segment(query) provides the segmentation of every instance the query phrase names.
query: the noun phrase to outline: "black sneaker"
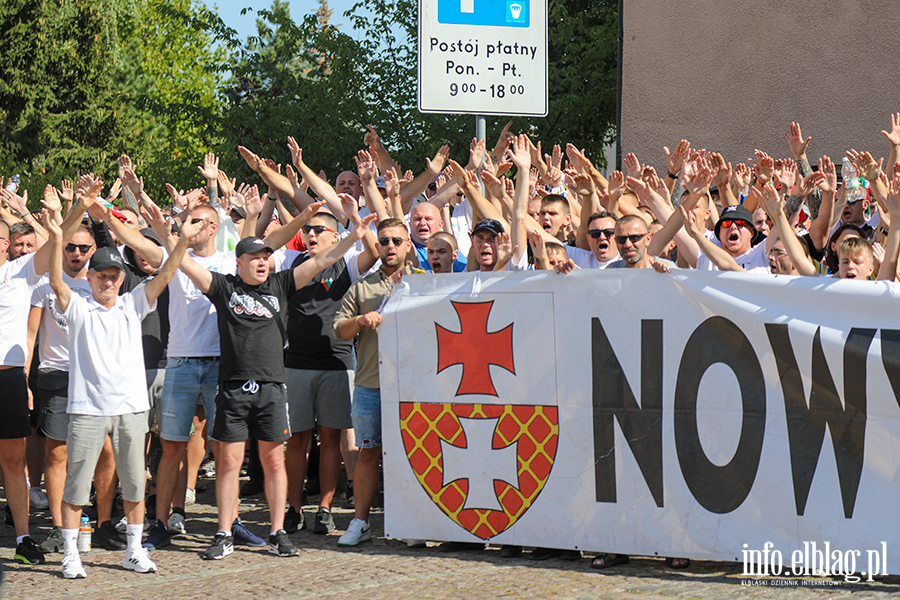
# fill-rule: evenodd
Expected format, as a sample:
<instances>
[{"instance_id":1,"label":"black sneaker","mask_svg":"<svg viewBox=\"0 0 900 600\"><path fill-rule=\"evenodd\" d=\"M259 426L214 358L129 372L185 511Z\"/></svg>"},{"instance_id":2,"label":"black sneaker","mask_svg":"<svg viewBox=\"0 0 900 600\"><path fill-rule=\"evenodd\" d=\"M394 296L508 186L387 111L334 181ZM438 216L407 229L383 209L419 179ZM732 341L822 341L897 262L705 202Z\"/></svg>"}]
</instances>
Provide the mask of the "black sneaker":
<instances>
[{"instance_id":1,"label":"black sneaker","mask_svg":"<svg viewBox=\"0 0 900 600\"><path fill-rule=\"evenodd\" d=\"M115 527L110 521L106 521L98 527L93 536L92 545L98 547L108 550L121 550L126 549L127 545L122 539Z\"/></svg>"},{"instance_id":2,"label":"black sneaker","mask_svg":"<svg viewBox=\"0 0 900 600\"><path fill-rule=\"evenodd\" d=\"M320 506L315 516L315 522L313 530L313 533L318 534L328 534L336 530L333 517L329 509Z\"/></svg>"},{"instance_id":3,"label":"black sneaker","mask_svg":"<svg viewBox=\"0 0 900 600\"><path fill-rule=\"evenodd\" d=\"M562 551L558 549L547 548L543 547L537 547L528 556L529 560L536 561L543 561L552 558L556 558L560 556Z\"/></svg>"},{"instance_id":4,"label":"black sneaker","mask_svg":"<svg viewBox=\"0 0 900 600\"><path fill-rule=\"evenodd\" d=\"M21 543L17 545L14 559L20 563L32 565L37 564L45 563L45 558L39 547L36 545L30 536L26 536Z\"/></svg>"},{"instance_id":5,"label":"black sneaker","mask_svg":"<svg viewBox=\"0 0 900 600\"><path fill-rule=\"evenodd\" d=\"M64 541L61 527L54 526L44 542L40 544L41 551L44 553L56 553L61 552L64 548Z\"/></svg>"},{"instance_id":6,"label":"black sneaker","mask_svg":"<svg viewBox=\"0 0 900 600\"><path fill-rule=\"evenodd\" d=\"M286 531L282 529L269 536L269 552L275 555L283 557L290 556L295 556L299 555L299 551L291 542Z\"/></svg>"},{"instance_id":7,"label":"black sneaker","mask_svg":"<svg viewBox=\"0 0 900 600\"><path fill-rule=\"evenodd\" d=\"M230 554L233 553L233 545L232 536L221 533L216 533L212 545L205 551L201 554L201 558L208 560L216 560L221 559Z\"/></svg>"},{"instance_id":8,"label":"black sneaker","mask_svg":"<svg viewBox=\"0 0 900 600\"><path fill-rule=\"evenodd\" d=\"M145 541L143 542L142 547L149 550L158 550L171 544L171 539L167 525L157 518Z\"/></svg>"},{"instance_id":9,"label":"black sneaker","mask_svg":"<svg viewBox=\"0 0 900 600\"><path fill-rule=\"evenodd\" d=\"M293 507L290 507L288 511L286 512L284 520L284 528L287 533L294 533L300 530L306 529L307 527L302 510L298 511Z\"/></svg>"},{"instance_id":10,"label":"black sneaker","mask_svg":"<svg viewBox=\"0 0 900 600\"><path fill-rule=\"evenodd\" d=\"M240 490L240 497L247 497L256 495L264 491L264 482L256 479L251 479L241 485Z\"/></svg>"},{"instance_id":11,"label":"black sneaker","mask_svg":"<svg viewBox=\"0 0 900 600\"><path fill-rule=\"evenodd\" d=\"M500 557L506 559L510 559L518 557L522 552L522 546L516 545L502 545L500 552Z\"/></svg>"}]
</instances>

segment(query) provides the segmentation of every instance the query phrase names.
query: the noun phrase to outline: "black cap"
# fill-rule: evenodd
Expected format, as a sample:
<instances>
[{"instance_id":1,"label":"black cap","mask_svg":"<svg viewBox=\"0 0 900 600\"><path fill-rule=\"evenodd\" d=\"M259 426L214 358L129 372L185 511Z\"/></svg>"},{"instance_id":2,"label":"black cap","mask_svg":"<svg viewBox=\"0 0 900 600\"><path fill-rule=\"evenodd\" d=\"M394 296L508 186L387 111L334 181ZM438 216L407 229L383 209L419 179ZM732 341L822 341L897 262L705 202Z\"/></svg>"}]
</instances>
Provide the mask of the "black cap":
<instances>
[{"instance_id":1,"label":"black cap","mask_svg":"<svg viewBox=\"0 0 900 600\"><path fill-rule=\"evenodd\" d=\"M125 271L125 264L123 259L116 248L108 247L102 247L97 249L91 258L89 265L89 269L96 272L104 270L110 267L115 267Z\"/></svg>"},{"instance_id":2,"label":"black cap","mask_svg":"<svg viewBox=\"0 0 900 600\"><path fill-rule=\"evenodd\" d=\"M753 224L753 220L751 212L746 207L739 205L724 208L719 219L716 224L715 229L715 235L718 240L721 228L721 225L724 220L741 220L747 222L752 233L751 238L755 237L757 231Z\"/></svg>"},{"instance_id":3,"label":"black cap","mask_svg":"<svg viewBox=\"0 0 900 600\"><path fill-rule=\"evenodd\" d=\"M263 240L257 237L248 237L240 240L235 249L236 258L246 254L254 254L264 250L272 253L273 249L266 244Z\"/></svg>"},{"instance_id":4,"label":"black cap","mask_svg":"<svg viewBox=\"0 0 900 600\"><path fill-rule=\"evenodd\" d=\"M474 224L472 231L473 235L480 230L487 230L499 235L505 232L503 224L496 220L492 219L484 219Z\"/></svg>"},{"instance_id":5,"label":"black cap","mask_svg":"<svg viewBox=\"0 0 900 600\"><path fill-rule=\"evenodd\" d=\"M241 219L246 219L246 212L244 208L237 206L232 206L231 208L231 212L238 215Z\"/></svg>"}]
</instances>

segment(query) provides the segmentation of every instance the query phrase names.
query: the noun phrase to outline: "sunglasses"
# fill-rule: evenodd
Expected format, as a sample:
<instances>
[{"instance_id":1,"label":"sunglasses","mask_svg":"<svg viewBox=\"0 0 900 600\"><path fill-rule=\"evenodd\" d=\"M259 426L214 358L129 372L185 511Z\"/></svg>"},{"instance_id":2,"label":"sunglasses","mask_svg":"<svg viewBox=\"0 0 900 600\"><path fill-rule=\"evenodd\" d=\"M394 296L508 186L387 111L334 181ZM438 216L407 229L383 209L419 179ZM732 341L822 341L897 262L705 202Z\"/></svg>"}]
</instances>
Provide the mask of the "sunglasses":
<instances>
[{"instance_id":1,"label":"sunglasses","mask_svg":"<svg viewBox=\"0 0 900 600\"><path fill-rule=\"evenodd\" d=\"M608 238L614 237L614 228L609 229L591 229L587 232L590 237L594 239L598 239L602 236Z\"/></svg>"},{"instance_id":2,"label":"sunglasses","mask_svg":"<svg viewBox=\"0 0 900 600\"><path fill-rule=\"evenodd\" d=\"M191 224L195 224L199 223L205 219L202 218L194 218L191 220Z\"/></svg>"},{"instance_id":3,"label":"sunglasses","mask_svg":"<svg viewBox=\"0 0 900 600\"><path fill-rule=\"evenodd\" d=\"M382 237L378 238L379 244L383 247L387 247L391 242L396 247L398 247L406 241L405 239L398 237Z\"/></svg>"},{"instance_id":4,"label":"sunglasses","mask_svg":"<svg viewBox=\"0 0 900 600\"><path fill-rule=\"evenodd\" d=\"M622 235L616 235L615 238L616 243L620 245L624 245L627 239L634 245L649 234L644 232L644 234Z\"/></svg>"},{"instance_id":5,"label":"sunglasses","mask_svg":"<svg viewBox=\"0 0 900 600\"><path fill-rule=\"evenodd\" d=\"M845 201L848 206L852 206L859 202L862 199L850 200L849 199Z\"/></svg>"},{"instance_id":6,"label":"sunglasses","mask_svg":"<svg viewBox=\"0 0 900 600\"><path fill-rule=\"evenodd\" d=\"M70 253L75 252L76 249L80 251L83 255L84 254L88 253L93 246L90 244L85 244L77 245L72 243L68 243L65 247L65 250Z\"/></svg>"},{"instance_id":7,"label":"sunglasses","mask_svg":"<svg viewBox=\"0 0 900 600\"><path fill-rule=\"evenodd\" d=\"M321 235L325 231L335 233L335 231L323 225L304 225L301 229L304 233L308 234L312 231L317 235Z\"/></svg>"},{"instance_id":8,"label":"sunglasses","mask_svg":"<svg viewBox=\"0 0 900 600\"><path fill-rule=\"evenodd\" d=\"M728 219L721 222L721 228L725 229L730 228L735 223L739 228L750 229L751 225L747 221L739 220Z\"/></svg>"}]
</instances>

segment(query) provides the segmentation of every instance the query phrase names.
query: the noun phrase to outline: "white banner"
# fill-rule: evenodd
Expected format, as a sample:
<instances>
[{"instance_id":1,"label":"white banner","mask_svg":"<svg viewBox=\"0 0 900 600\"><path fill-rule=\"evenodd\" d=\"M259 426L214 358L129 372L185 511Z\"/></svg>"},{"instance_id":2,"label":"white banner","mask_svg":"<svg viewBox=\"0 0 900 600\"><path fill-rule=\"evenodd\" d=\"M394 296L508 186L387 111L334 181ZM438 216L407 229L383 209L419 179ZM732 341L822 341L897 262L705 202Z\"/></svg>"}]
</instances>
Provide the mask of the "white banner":
<instances>
[{"instance_id":1,"label":"white banner","mask_svg":"<svg viewBox=\"0 0 900 600\"><path fill-rule=\"evenodd\" d=\"M649 270L577 271L565 276L550 272L410 276L388 303L380 330L380 346L387 537L472 541L635 554L761 562L773 573L779 561L787 568L826 566L833 572L900 572L900 549L892 552L900 530L895 511L900 495L900 317L900 288L891 283L726 274L693 271L662 275Z\"/></svg>"}]
</instances>

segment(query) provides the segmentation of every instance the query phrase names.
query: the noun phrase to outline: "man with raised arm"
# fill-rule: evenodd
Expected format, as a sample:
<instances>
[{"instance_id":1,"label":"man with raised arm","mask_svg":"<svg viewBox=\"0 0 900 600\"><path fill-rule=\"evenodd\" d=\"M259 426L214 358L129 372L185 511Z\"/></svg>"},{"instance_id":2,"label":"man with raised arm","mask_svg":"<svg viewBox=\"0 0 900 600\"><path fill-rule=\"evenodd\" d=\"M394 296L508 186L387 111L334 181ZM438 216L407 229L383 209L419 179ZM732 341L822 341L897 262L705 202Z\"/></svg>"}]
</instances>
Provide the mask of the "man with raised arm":
<instances>
[{"instance_id":1,"label":"man with raised arm","mask_svg":"<svg viewBox=\"0 0 900 600\"><path fill-rule=\"evenodd\" d=\"M218 331L221 342L221 356L216 401L217 411L211 437L220 444L216 458L216 484L219 527L212 544L202 556L206 559L222 559L233 551L232 522L239 491L239 475L247 439L251 436L258 440L260 457L265 475L265 487L271 518L268 550L278 556L294 556L298 554L283 527L287 485L284 463L283 442L290 437L283 355L283 346L287 338L284 322L289 300L319 272L338 261L366 231L374 216L369 216L350 236L290 270L270 275L269 260L273 250L263 240L256 237L243 238L235 250L237 275L225 275L207 270L186 254L180 268L201 293L205 295L216 309ZM304 224L310 215L304 214L297 218Z\"/></svg>"},{"instance_id":2,"label":"man with raised arm","mask_svg":"<svg viewBox=\"0 0 900 600\"><path fill-rule=\"evenodd\" d=\"M51 242L50 285L56 295L58 308L68 322L71 354L67 412L70 418L66 442L68 458L66 481L62 505L64 553L62 564L64 578L87 577L76 544L82 509L89 501L92 476L106 436L111 434L117 471L122 486L127 522L127 546L123 568L142 573L158 570L141 544L144 515L144 446L149 405L143 359L141 321L155 307L156 299L174 275L190 239L204 227L203 223L186 223L172 256L156 278L121 297L118 293L124 279L125 263L115 248L101 248L90 259L88 278L92 294L86 298L74 293L64 278L62 254L63 232L49 220Z\"/></svg>"}]
</instances>

